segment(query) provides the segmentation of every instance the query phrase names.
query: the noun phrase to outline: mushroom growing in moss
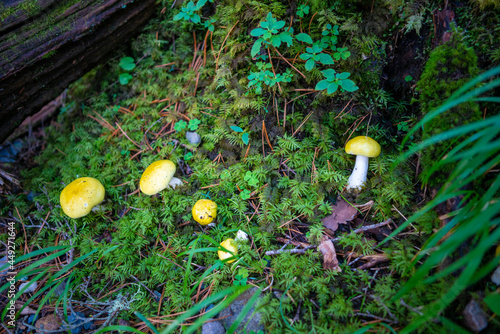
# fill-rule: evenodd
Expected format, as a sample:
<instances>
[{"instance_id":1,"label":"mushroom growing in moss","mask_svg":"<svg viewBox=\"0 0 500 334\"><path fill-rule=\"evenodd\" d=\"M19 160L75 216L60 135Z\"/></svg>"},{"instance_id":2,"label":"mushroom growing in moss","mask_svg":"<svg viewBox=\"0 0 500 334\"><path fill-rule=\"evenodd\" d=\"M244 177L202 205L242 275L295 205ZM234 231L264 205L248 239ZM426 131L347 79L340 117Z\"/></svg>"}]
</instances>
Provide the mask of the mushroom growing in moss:
<instances>
[{"instance_id":1,"label":"mushroom growing in moss","mask_svg":"<svg viewBox=\"0 0 500 334\"><path fill-rule=\"evenodd\" d=\"M193 219L202 225L207 225L211 223L215 219L217 215L217 205L214 201L206 199L199 199L195 204L192 209L192 213Z\"/></svg>"},{"instance_id":2,"label":"mushroom growing in moss","mask_svg":"<svg viewBox=\"0 0 500 334\"><path fill-rule=\"evenodd\" d=\"M345 150L347 154L356 155L356 162L352 173L348 180L347 190L351 190L359 191L363 186L366 181L369 164L369 158L377 157L381 151L381 147L376 141L369 137L365 136L358 136L346 142Z\"/></svg>"},{"instance_id":3,"label":"mushroom growing in moss","mask_svg":"<svg viewBox=\"0 0 500 334\"><path fill-rule=\"evenodd\" d=\"M140 188L143 193L147 195L155 195L169 186L173 188L182 184L182 181L172 176L175 174L176 168L175 164L169 160L160 160L156 161L149 165L143 173L140 180Z\"/></svg>"},{"instance_id":4,"label":"mushroom growing in moss","mask_svg":"<svg viewBox=\"0 0 500 334\"><path fill-rule=\"evenodd\" d=\"M104 200L105 190L102 184L97 179L90 177L83 177L75 180L66 186L60 194L60 205L65 214L72 218L79 218L89 214L92 208Z\"/></svg>"}]
</instances>

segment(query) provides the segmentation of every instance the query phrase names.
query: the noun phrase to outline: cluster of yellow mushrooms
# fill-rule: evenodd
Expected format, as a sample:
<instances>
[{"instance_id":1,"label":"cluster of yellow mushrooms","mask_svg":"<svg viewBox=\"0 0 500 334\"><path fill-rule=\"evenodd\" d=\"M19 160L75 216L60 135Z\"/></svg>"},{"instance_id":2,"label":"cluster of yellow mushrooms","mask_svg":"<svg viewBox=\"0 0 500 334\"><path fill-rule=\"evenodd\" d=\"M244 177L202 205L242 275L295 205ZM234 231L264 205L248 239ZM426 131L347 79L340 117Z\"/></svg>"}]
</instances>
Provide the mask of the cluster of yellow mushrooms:
<instances>
[{"instance_id":1,"label":"cluster of yellow mushrooms","mask_svg":"<svg viewBox=\"0 0 500 334\"><path fill-rule=\"evenodd\" d=\"M105 189L99 181L90 177L81 177L72 182L63 189L60 196L60 204L65 214L72 218L79 218L85 216L97 205L104 200ZM381 151L380 145L370 137L364 136L358 136L348 141L345 148L348 154L356 155L356 163L348 182L347 189L356 192L360 190L366 182L369 158L377 157ZM147 195L154 195L169 187L174 188L182 184L181 180L174 177L176 166L171 160L159 160L148 166L142 175L140 181L140 190ZM209 225L217 216L217 204L211 200L201 199L195 203L192 209L193 219L201 225ZM237 252L237 245L233 239L227 239L220 244L223 250L218 251L219 259L224 260L233 257ZM236 239L247 239L246 234L240 230ZM231 263L234 259L225 261Z\"/></svg>"},{"instance_id":2,"label":"cluster of yellow mushrooms","mask_svg":"<svg viewBox=\"0 0 500 334\"><path fill-rule=\"evenodd\" d=\"M90 213L92 209L104 200L105 190L103 186L97 179L89 177L83 177L75 180L66 186L60 194L60 201L61 207L65 214L72 218L80 218ZM174 176L176 169L175 164L169 160L159 160L149 165L143 173L140 179L140 190L147 195L154 195L169 187L174 188L182 184L182 181ZM201 225L207 225L213 222L217 215L217 205L214 201L206 199L201 199L196 202L192 209L193 219ZM224 260L233 257L237 252L237 245L233 239L227 239L220 244L223 250L218 251L219 259ZM225 262L230 263L236 261L232 259Z\"/></svg>"}]
</instances>

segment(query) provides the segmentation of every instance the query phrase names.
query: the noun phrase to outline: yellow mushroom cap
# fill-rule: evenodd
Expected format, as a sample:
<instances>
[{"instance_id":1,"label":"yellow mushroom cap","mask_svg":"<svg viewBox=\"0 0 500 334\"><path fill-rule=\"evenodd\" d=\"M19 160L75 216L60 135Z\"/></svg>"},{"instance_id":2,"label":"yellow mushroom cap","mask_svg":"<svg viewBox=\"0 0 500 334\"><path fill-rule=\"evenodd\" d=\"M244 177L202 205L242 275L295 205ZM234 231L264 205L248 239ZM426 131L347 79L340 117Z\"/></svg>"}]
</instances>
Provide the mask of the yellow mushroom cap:
<instances>
[{"instance_id":1,"label":"yellow mushroom cap","mask_svg":"<svg viewBox=\"0 0 500 334\"><path fill-rule=\"evenodd\" d=\"M159 160L149 165L143 173L140 180L140 188L143 193L147 195L152 195L156 194L166 188L174 175L176 170L175 164L169 160Z\"/></svg>"},{"instance_id":2,"label":"yellow mushroom cap","mask_svg":"<svg viewBox=\"0 0 500 334\"><path fill-rule=\"evenodd\" d=\"M233 239L229 238L219 244L227 250L232 252L234 255L228 252L222 251L224 250L219 250L218 253L219 258L223 261L224 260L232 257L237 254L238 250L236 242ZM231 263L235 261L235 259L233 259L225 262L230 263Z\"/></svg>"},{"instance_id":3,"label":"yellow mushroom cap","mask_svg":"<svg viewBox=\"0 0 500 334\"><path fill-rule=\"evenodd\" d=\"M358 155L365 156L371 158L377 157L381 151L381 147L376 141L369 137L365 136L357 136L346 143L345 149L346 153L354 155Z\"/></svg>"},{"instance_id":4,"label":"yellow mushroom cap","mask_svg":"<svg viewBox=\"0 0 500 334\"><path fill-rule=\"evenodd\" d=\"M206 199L201 199L196 202L192 209L193 219L197 222L202 225L207 225L211 223L215 219L217 215L217 205L214 201Z\"/></svg>"},{"instance_id":5,"label":"yellow mushroom cap","mask_svg":"<svg viewBox=\"0 0 500 334\"><path fill-rule=\"evenodd\" d=\"M88 214L92 209L95 206L104 200L105 190L102 184L97 179L89 177L83 177L75 180L66 186L60 194L60 204L65 214L72 218L79 218Z\"/></svg>"}]
</instances>

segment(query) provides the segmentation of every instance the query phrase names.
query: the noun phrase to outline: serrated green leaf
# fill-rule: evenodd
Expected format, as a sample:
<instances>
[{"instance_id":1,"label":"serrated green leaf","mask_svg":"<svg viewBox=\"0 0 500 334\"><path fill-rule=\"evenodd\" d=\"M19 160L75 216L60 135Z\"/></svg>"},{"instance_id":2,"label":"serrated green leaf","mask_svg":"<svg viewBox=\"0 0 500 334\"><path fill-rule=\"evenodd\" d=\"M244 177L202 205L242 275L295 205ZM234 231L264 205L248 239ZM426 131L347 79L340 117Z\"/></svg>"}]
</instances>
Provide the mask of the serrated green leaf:
<instances>
[{"instance_id":1,"label":"serrated green leaf","mask_svg":"<svg viewBox=\"0 0 500 334\"><path fill-rule=\"evenodd\" d=\"M259 52L262 44L262 39L258 39L254 44L252 47L251 52L251 54L252 58L256 56Z\"/></svg>"},{"instance_id":2,"label":"serrated green leaf","mask_svg":"<svg viewBox=\"0 0 500 334\"><path fill-rule=\"evenodd\" d=\"M287 44L289 47L293 45L293 39L290 33L286 32L282 32L284 33L279 34L281 41L287 43Z\"/></svg>"},{"instance_id":3,"label":"serrated green leaf","mask_svg":"<svg viewBox=\"0 0 500 334\"><path fill-rule=\"evenodd\" d=\"M338 84L333 82L328 85L327 92L328 94L332 94L338 90Z\"/></svg>"},{"instance_id":4,"label":"serrated green leaf","mask_svg":"<svg viewBox=\"0 0 500 334\"><path fill-rule=\"evenodd\" d=\"M257 29L253 29L250 33L251 36L253 36L257 37L262 35L267 31L261 28L255 28Z\"/></svg>"},{"instance_id":5,"label":"serrated green leaf","mask_svg":"<svg viewBox=\"0 0 500 334\"><path fill-rule=\"evenodd\" d=\"M323 53L318 55L320 59L320 62L325 65L329 65L334 64L334 62L332 58L329 54L323 54Z\"/></svg>"},{"instance_id":6,"label":"serrated green leaf","mask_svg":"<svg viewBox=\"0 0 500 334\"><path fill-rule=\"evenodd\" d=\"M309 59L305 64L305 68L307 71L311 71L314 67L315 65L315 61L313 59Z\"/></svg>"},{"instance_id":7,"label":"serrated green leaf","mask_svg":"<svg viewBox=\"0 0 500 334\"><path fill-rule=\"evenodd\" d=\"M318 82L315 88L315 90L323 90L327 88L329 84L330 83L326 80L320 80L322 81Z\"/></svg>"},{"instance_id":8,"label":"serrated green leaf","mask_svg":"<svg viewBox=\"0 0 500 334\"><path fill-rule=\"evenodd\" d=\"M313 42L312 38L307 34L305 33L300 33L296 35L295 38L300 41L303 42L307 43L312 44Z\"/></svg>"}]
</instances>

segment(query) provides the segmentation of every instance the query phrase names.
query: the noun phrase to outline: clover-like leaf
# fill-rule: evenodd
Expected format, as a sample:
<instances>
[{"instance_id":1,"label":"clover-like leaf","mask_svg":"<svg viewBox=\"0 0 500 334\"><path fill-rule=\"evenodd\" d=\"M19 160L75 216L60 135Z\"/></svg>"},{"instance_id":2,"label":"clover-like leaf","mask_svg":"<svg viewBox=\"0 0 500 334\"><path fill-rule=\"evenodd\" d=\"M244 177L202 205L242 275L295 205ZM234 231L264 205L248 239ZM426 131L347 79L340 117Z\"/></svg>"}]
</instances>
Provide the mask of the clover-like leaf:
<instances>
[{"instance_id":1,"label":"clover-like leaf","mask_svg":"<svg viewBox=\"0 0 500 334\"><path fill-rule=\"evenodd\" d=\"M198 129L198 127L201 122L201 121L195 118L196 119L191 119L189 122L188 127L190 131L194 131Z\"/></svg>"},{"instance_id":2,"label":"clover-like leaf","mask_svg":"<svg viewBox=\"0 0 500 334\"><path fill-rule=\"evenodd\" d=\"M136 66L132 57L124 57L120 60L119 65L120 67L126 71L130 71L134 69Z\"/></svg>"},{"instance_id":3,"label":"clover-like leaf","mask_svg":"<svg viewBox=\"0 0 500 334\"><path fill-rule=\"evenodd\" d=\"M121 85L125 85L129 83L129 82L133 77L128 73L123 73L119 75L119 81Z\"/></svg>"},{"instance_id":4,"label":"clover-like leaf","mask_svg":"<svg viewBox=\"0 0 500 334\"><path fill-rule=\"evenodd\" d=\"M246 189L245 189L241 192L240 193L240 197L244 200L246 200L250 198L251 191Z\"/></svg>"},{"instance_id":5,"label":"clover-like leaf","mask_svg":"<svg viewBox=\"0 0 500 334\"><path fill-rule=\"evenodd\" d=\"M179 121L175 123L177 124L174 125L174 129L178 132L182 131L187 126L187 122L186 122L182 120Z\"/></svg>"}]
</instances>

